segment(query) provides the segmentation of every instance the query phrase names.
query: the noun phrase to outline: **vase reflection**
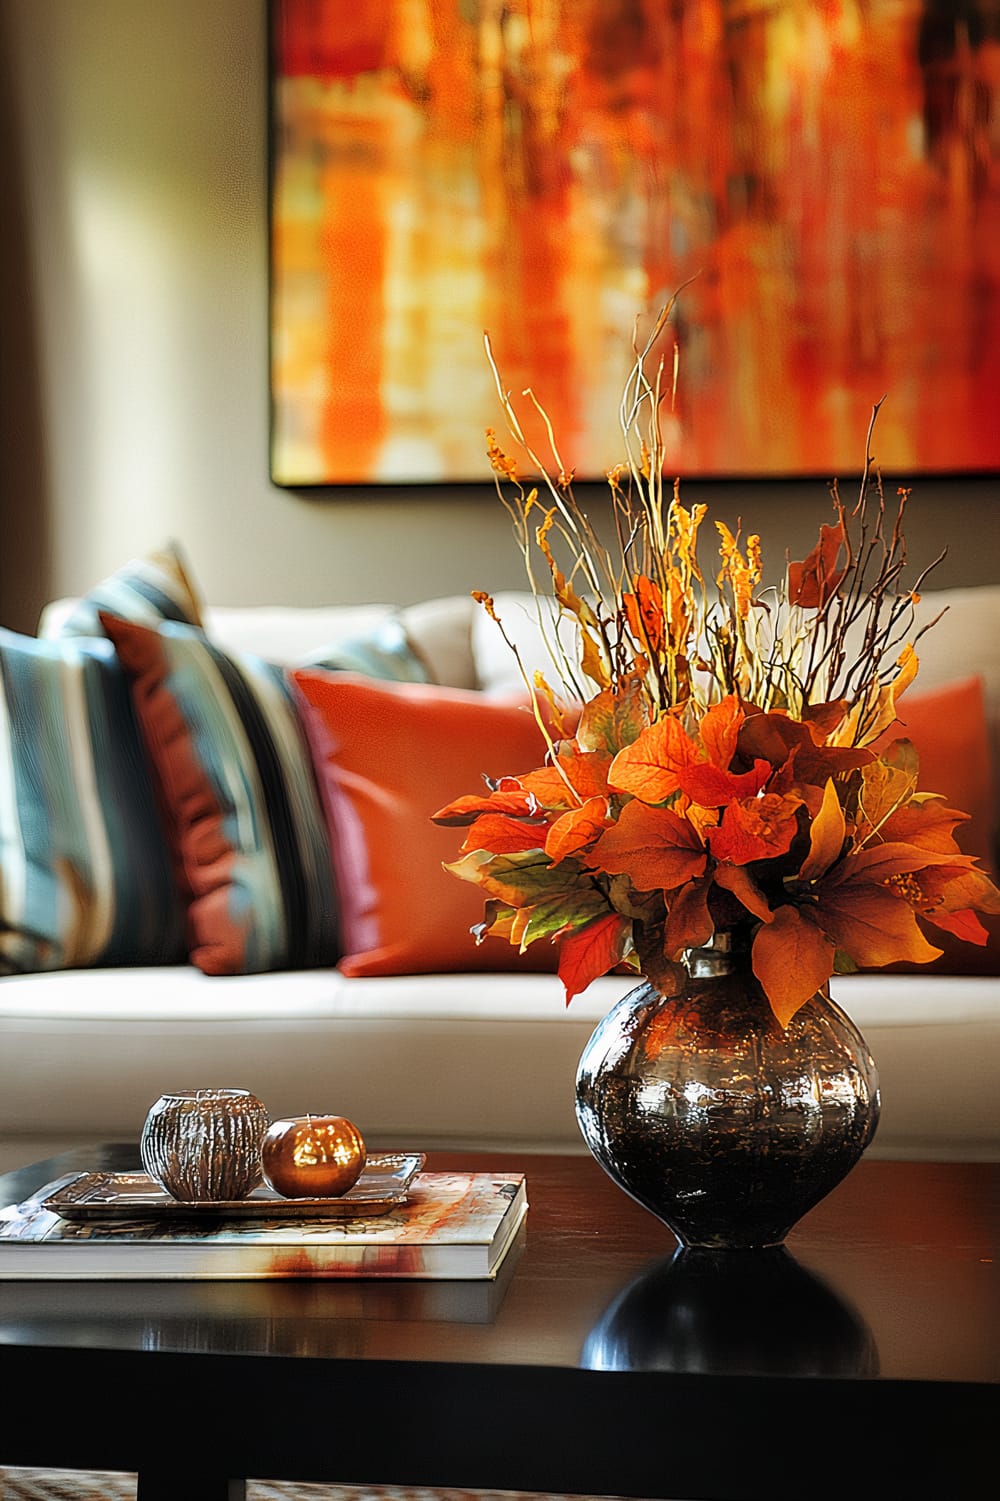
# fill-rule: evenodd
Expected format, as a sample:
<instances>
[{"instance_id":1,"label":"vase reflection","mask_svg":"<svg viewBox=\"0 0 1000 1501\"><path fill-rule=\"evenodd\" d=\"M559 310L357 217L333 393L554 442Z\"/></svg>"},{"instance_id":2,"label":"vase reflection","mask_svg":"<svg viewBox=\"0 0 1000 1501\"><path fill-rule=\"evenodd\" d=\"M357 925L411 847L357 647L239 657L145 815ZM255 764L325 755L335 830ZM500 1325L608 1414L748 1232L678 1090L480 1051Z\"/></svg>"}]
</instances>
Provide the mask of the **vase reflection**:
<instances>
[{"instance_id":1,"label":"vase reflection","mask_svg":"<svg viewBox=\"0 0 1000 1501\"><path fill-rule=\"evenodd\" d=\"M681 1248L637 1278L619 1294L586 1337L580 1364L588 1369L787 1376L876 1376L879 1367L877 1346L869 1326L823 1280L803 1267L783 1246L732 1254Z\"/></svg>"}]
</instances>

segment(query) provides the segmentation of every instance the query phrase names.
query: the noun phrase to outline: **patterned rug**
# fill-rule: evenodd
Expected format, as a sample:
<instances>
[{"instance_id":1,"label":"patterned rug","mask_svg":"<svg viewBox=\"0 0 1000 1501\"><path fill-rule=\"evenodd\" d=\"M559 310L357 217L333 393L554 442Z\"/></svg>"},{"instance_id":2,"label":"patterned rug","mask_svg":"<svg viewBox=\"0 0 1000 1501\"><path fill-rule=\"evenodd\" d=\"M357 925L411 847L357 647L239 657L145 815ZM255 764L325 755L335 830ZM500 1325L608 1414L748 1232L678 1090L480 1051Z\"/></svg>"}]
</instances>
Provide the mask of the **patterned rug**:
<instances>
[{"instance_id":1,"label":"patterned rug","mask_svg":"<svg viewBox=\"0 0 1000 1501\"><path fill-rule=\"evenodd\" d=\"M0 1501L136 1501L136 1475L127 1473L41 1469L0 1468ZM377 1486L353 1486L252 1480L247 1482L247 1501L529 1501L527 1493ZM547 1495L543 1498L532 1495L530 1501L585 1501L589 1498Z\"/></svg>"}]
</instances>

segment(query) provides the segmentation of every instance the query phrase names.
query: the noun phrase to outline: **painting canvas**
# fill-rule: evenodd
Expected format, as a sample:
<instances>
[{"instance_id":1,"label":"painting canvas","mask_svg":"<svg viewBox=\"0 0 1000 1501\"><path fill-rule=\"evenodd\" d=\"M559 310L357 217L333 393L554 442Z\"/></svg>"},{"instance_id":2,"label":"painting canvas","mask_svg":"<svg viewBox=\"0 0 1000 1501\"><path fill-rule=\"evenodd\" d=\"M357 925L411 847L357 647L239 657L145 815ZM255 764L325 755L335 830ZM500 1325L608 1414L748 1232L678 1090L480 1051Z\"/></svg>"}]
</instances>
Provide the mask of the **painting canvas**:
<instances>
[{"instance_id":1,"label":"painting canvas","mask_svg":"<svg viewBox=\"0 0 1000 1501\"><path fill-rule=\"evenodd\" d=\"M485 428L507 437L483 336L487 332L504 385L531 419L530 438L545 442L527 387L551 419L564 469L597 480L621 458L619 403L635 347L673 292L683 287L661 348L667 392L662 415L669 462L681 476L854 476L862 464L871 409L883 397L872 450L885 473L986 472L1000 467L1000 27L993 0L396 0L270 0L271 467L275 483L296 487L488 480Z\"/></svg>"}]
</instances>

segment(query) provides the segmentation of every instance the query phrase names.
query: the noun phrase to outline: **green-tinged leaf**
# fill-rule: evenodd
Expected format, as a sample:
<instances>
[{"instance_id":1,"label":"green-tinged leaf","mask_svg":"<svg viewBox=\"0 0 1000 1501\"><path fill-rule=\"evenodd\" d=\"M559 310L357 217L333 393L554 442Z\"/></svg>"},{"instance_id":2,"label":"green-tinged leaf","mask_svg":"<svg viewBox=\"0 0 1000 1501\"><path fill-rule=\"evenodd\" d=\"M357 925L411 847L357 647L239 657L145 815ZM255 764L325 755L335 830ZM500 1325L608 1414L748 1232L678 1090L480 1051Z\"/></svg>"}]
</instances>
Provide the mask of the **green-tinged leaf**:
<instances>
[{"instance_id":1,"label":"green-tinged leaf","mask_svg":"<svg viewBox=\"0 0 1000 1501\"><path fill-rule=\"evenodd\" d=\"M649 722L645 697L638 676L628 676L616 691L607 689L599 693L584 706L576 736L580 749L586 752L601 752L613 756L635 741Z\"/></svg>"},{"instance_id":2,"label":"green-tinged leaf","mask_svg":"<svg viewBox=\"0 0 1000 1501\"><path fill-rule=\"evenodd\" d=\"M569 892L557 892L528 907L523 908L512 926L512 934L522 950L537 939L571 933L608 913L608 901L597 888L581 886Z\"/></svg>"},{"instance_id":3,"label":"green-tinged leaf","mask_svg":"<svg viewBox=\"0 0 1000 1501\"><path fill-rule=\"evenodd\" d=\"M585 875L576 861L568 859L554 866L544 852L529 851L495 856L482 867L476 879L490 895L505 903L519 908L532 905L557 893L574 891L578 884L592 886L591 878Z\"/></svg>"}]
</instances>

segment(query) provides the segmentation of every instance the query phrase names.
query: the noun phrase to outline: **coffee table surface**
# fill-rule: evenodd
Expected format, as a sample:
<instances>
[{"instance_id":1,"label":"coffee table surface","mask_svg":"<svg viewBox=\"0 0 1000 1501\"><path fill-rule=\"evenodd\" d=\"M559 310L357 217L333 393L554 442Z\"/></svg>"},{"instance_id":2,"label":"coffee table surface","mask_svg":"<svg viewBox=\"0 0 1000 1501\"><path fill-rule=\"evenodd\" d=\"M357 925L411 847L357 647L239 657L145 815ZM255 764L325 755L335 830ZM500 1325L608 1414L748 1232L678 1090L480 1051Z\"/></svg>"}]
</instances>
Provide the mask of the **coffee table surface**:
<instances>
[{"instance_id":1,"label":"coffee table surface","mask_svg":"<svg viewBox=\"0 0 1000 1501\"><path fill-rule=\"evenodd\" d=\"M1000 1235L1000 1165L864 1162L794 1230L783 1252L677 1256L672 1234L621 1192L588 1157L429 1154L427 1169L480 1168L528 1175L527 1226L495 1283L318 1281L68 1283L0 1281L0 1463L90 1466L140 1470L143 1501L165 1495L182 1470L189 1499L235 1493L212 1488L222 1475L460 1485L650 1496L775 1496L775 1472L754 1478L763 1425L780 1425L781 1441L770 1462L784 1464L791 1485L799 1464L827 1449L820 1435L850 1447L844 1423L860 1423L886 1482L899 1480L907 1464L900 1446L921 1455L912 1480L925 1482L939 1456L946 1493L955 1494L956 1469L984 1457L1000 1410L1000 1304L994 1256ZM0 1178L0 1202L8 1204L69 1169L137 1167L135 1145L58 1159ZM193 1423L207 1435L212 1456L203 1492L192 1489L185 1437Z\"/></svg>"}]
</instances>

